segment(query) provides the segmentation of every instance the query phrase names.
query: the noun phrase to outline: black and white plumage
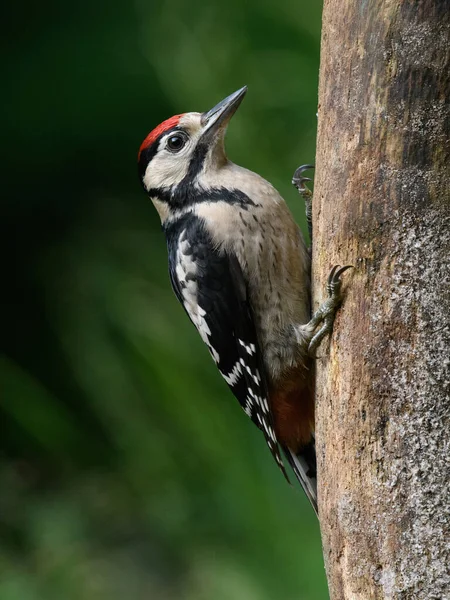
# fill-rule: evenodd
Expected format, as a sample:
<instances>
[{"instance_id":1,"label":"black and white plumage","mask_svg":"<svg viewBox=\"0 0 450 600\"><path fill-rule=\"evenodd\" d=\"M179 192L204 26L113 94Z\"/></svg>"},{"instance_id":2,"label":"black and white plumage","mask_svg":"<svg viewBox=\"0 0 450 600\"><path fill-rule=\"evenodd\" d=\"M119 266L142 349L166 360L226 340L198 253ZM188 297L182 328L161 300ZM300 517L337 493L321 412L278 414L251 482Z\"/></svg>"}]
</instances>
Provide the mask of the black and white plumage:
<instances>
[{"instance_id":1,"label":"black and white plumage","mask_svg":"<svg viewBox=\"0 0 450 600\"><path fill-rule=\"evenodd\" d=\"M271 452L282 471L286 475L275 432L272 414L270 408L264 367L254 324L252 312L247 297L247 288L241 268L236 257L216 250L204 224L198 217L189 213L181 219L169 224L165 227L168 246L170 279L176 295L207 346L222 376L246 413L263 433Z\"/></svg>"},{"instance_id":2,"label":"black and white plumage","mask_svg":"<svg viewBox=\"0 0 450 600\"><path fill-rule=\"evenodd\" d=\"M227 159L224 149L224 137L227 125L247 90L242 88L205 113L185 113L164 121L147 136L139 150L139 173L141 181L160 216L168 245L170 278L176 295L207 346L220 372L244 410L261 431L280 469L287 477L281 456L283 452L316 511L317 499L314 435L313 363L310 356L311 344L316 345L328 330L339 302L339 271L332 273L330 297L310 319L309 255L300 232L285 202L271 184L256 174L234 164Z\"/></svg>"}]
</instances>

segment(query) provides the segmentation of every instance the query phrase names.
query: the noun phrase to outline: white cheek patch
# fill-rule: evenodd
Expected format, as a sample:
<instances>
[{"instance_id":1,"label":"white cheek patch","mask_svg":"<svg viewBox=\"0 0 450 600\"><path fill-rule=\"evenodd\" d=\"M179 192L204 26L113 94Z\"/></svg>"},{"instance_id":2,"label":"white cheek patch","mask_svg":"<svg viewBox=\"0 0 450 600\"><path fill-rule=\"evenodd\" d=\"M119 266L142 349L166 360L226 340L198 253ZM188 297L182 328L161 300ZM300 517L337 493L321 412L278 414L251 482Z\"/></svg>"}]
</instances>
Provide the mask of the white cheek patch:
<instances>
[{"instance_id":1,"label":"white cheek patch","mask_svg":"<svg viewBox=\"0 0 450 600\"><path fill-rule=\"evenodd\" d=\"M186 175L188 170L190 159L190 155L183 156L169 153L164 150L160 152L158 149L158 153L152 159L147 167L143 180L144 185L147 190L154 188L159 189L174 186L181 182ZM163 143L163 139L159 144Z\"/></svg>"}]
</instances>

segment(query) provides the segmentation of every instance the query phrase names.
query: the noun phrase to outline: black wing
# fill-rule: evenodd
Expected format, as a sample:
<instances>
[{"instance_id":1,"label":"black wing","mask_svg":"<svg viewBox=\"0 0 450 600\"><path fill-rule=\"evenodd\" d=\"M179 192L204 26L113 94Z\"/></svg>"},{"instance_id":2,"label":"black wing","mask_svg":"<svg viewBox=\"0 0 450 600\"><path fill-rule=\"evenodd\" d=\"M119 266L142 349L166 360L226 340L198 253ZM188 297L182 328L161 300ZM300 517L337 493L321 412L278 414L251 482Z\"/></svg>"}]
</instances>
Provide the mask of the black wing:
<instances>
[{"instance_id":1,"label":"black wing","mask_svg":"<svg viewBox=\"0 0 450 600\"><path fill-rule=\"evenodd\" d=\"M250 306L247 297L247 287L239 264L236 258L220 252L215 249L201 221L192 216L180 226L166 231L169 254L169 272L174 291L203 339L226 382L246 413L262 432L274 458L287 479L276 436L269 401L263 363Z\"/></svg>"}]
</instances>

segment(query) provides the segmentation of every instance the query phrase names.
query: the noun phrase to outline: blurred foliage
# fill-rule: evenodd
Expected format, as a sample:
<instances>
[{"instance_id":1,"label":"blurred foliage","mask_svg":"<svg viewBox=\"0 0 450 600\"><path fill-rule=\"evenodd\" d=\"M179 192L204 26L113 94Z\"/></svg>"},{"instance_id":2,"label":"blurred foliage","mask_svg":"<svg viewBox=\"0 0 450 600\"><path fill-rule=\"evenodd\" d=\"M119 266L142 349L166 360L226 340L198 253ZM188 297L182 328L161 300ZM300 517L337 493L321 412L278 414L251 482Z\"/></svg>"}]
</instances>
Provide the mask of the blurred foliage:
<instances>
[{"instance_id":1,"label":"blurred foliage","mask_svg":"<svg viewBox=\"0 0 450 600\"><path fill-rule=\"evenodd\" d=\"M2 310L0 504L0 596L2 600L103 599L220 600L327 599L318 524L302 493L287 486L274 464L257 429L246 418L217 373L207 351L172 294L166 270L166 250L157 215L141 189L136 174L136 153L142 139L157 123L175 113L206 109L245 83L250 91L232 122L226 143L231 159L264 175L283 193L304 230L303 206L289 182L296 166L314 159L321 6L304 0L254 0L205 3L199 0L62 2L24 2L4 7L2 116L7 143L2 146L3 182L2 207Z\"/></svg>"}]
</instances>

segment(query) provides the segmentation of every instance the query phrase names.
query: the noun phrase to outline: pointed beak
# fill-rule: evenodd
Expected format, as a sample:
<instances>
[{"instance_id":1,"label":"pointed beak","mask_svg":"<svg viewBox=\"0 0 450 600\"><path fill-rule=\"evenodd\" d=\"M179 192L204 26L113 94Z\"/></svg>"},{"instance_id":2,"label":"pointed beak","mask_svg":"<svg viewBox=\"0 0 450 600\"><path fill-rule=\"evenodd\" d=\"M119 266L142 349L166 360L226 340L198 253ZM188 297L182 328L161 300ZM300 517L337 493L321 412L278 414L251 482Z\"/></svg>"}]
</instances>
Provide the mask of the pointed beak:
<instances>
[{"instance_id":1,"label":"pointed beak","mask_svg":"<svg viewBox=\"0 0 450 600\"><path fill-rule=\"evenodd\" d=\"M226 125L236 111L247 91L247 86L244 86L220 102L210 110L202 114L201 123L204 127L204 133L207 132L217 131L222 126Z\"/></svg>"}]
</instances>

